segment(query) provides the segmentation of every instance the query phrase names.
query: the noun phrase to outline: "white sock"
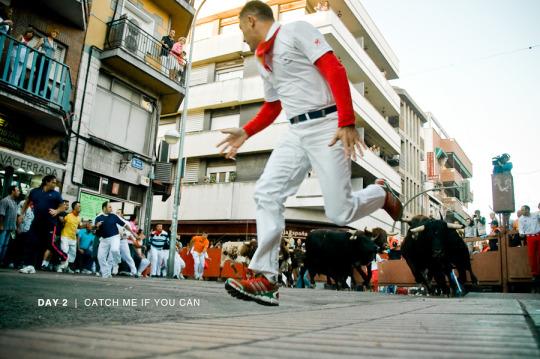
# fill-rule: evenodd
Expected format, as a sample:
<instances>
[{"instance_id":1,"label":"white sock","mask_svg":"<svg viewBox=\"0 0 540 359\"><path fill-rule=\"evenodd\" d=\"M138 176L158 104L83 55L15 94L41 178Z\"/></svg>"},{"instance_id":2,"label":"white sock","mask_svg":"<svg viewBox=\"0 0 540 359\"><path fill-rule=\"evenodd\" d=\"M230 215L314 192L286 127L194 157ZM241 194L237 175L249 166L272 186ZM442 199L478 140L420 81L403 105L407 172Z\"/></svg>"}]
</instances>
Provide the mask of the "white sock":
<instances>
[{"instance_id":1,"label":"white sock","mask_svg":"<svg viewBox=\"0 0 540 359\"><path fill-rule=\"evenodd\" d=\"M43 260L42 262L42 266L48 266L49 265L49 261L47 260Z\"/></svg>"}]
</instances>

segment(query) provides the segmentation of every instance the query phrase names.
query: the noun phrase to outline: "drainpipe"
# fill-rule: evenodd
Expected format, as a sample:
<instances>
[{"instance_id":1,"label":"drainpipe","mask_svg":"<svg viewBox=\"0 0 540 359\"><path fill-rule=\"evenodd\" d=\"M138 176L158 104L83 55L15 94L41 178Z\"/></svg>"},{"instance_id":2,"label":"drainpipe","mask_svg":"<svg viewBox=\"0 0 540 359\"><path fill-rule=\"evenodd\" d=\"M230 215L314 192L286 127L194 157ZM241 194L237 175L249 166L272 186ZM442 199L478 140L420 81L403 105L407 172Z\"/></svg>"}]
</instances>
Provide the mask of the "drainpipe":
<instances>
[{"instance_id":1,"label":"drainpipe","mask_svg":"<svg viewBox=\"0 0 540 359\"><path fill-rule=\"evenodd\" d=\"M85 104L86 92L88 81L91 63L94 50L101 50L95 46L91 46L90 48L87 66L86 71L84 84L83 89L83 93L81 102L81 106L79 114L76 136L76 138L73 161L72 160L71 183L76 185L80 188L83 184L74 180L74 175L77 156L79 143L80 132L83 113L84 108ZM71 127L70 132L73 132L73 129Z\"/></svg>"},{"instance_id":2,"label":"drainpipe","mask_svg":"<svg viewBox=\"0 0 540 359\"><path fill-rule=\"evenodd\" d=\"M152 136L153 140L151 144L153 150L152 153L152 159L150 173L149 175L150 181L147 191L146 205L145 212L144 229L146 237L148 238L151 232L151 219L153 200L153 181L155 177L156 152L156 148L157 136L159 126L161 110L161 99L154 104L155 118L154 132Z\"/></svg>"}]
</instances>

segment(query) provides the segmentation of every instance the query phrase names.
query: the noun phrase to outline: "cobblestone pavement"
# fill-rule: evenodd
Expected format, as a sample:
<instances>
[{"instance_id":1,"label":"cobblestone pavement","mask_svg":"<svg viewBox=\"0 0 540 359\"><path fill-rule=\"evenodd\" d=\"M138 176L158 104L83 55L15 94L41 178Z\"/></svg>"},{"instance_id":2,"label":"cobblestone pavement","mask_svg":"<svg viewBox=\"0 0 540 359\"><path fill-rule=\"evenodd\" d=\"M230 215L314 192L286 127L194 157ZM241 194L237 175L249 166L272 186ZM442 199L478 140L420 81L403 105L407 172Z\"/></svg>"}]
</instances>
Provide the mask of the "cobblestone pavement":
<instances>
[{"instance_id":1,"label":"cobblestone pavement","mask_svg":"<svg viewBox=\"0 0 540 359\"><path fill-rule=\"evenodd\" d=\"M90 276L43 273L24 275L8 270L0 270L0 358L232 358L339 358L343 357L482 358L540 357L540 296L528 294L473 293L458 299L390 295L356 292L340 292L316 289L281 289L279 307L268 307L235 299L227 295L221 282L184 280L115 278L103 279Z\"/></svg>"}]
</instances>

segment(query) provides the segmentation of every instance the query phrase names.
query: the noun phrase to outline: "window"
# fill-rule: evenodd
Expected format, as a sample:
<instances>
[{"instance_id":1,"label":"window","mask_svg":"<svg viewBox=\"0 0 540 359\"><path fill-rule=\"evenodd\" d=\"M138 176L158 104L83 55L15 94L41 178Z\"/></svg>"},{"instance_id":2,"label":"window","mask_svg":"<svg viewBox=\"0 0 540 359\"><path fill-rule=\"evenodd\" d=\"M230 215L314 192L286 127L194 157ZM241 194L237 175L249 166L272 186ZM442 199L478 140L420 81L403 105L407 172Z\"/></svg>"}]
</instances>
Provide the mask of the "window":
<instances>
[{"instance_id":1,"label":"window","mask_svg":"<svg viewBox=\"0 0 540 359\"><path fill-rule=\"evenodd\" d=\"M296 20L306 14L306 0L296 1L290 3L279 5L279 21L284 22Z\"/></svg>"},{"instance_id":2,"label":"window","mask_svg":"<svg viewBox=\"0 0 540 359\"><path fill-rule=\"evenodd\" d=\"M219 34L221 34L240 33L241 31L239 27L239 20L238 16L234 16L232 17L220 19L220 21Z\"/></svg>"},{"instance_id":3,"label":"window","mask_svg":"<svg viewBox=\"0 0 540 359\"><path fill-rule=\"evenodd\" d=\"M210 130L217 130L234 127L239 127L240 116L238 108L234 109L221 109L212 111L210 125Z\"/></svg>"},{"instance_id":4,"label":"window","mask_svg":"<svg viewBox=\"0 0 540 359\"><path fill-rule=\"evenodd\" d=\"M93 106L93 116L90 126L90 133L95 136L129 149L135 152L147 155L148 149L150 142L148 134L152 130L150 125L153 121L153 114L154 108L153 101L143 93L116 79L104 73L100 73L98 79L98 86L95 97L95 104L99 104L99 106Z\"/></svg>"},{"instance_id":5,"label":"window","mask_svg":"<svg viewBox=\"0 0 540 359\"><path fill-rule=\"evenodd\" d=\"M82 182L84 187L95 191L99 191L100 187L100 176L94 173L88 171L84 171L83 176L83 178Z\"/></svg>"},{"instance_id":6,"label":"window","mask_svg":"<svg viewBox=\"0 0 540 359\"><path fill-rule=\"evenodd\" d=\"M215 77L215 81L223 81L231 79L239 78L243 78L243 59L238 60L225 62L216 64Z\"/></svg>"},{"instance_id":7,"label":"window","mask_svg":"<svg viewBox=\"0 0 540 359\"><path fill-rule=\"evenodd\" d=\"M233 182L236 178L236 165L227 165L223 166L207 167L207 178L210 183L220 183Z\"/></svg>"}]
</instances>

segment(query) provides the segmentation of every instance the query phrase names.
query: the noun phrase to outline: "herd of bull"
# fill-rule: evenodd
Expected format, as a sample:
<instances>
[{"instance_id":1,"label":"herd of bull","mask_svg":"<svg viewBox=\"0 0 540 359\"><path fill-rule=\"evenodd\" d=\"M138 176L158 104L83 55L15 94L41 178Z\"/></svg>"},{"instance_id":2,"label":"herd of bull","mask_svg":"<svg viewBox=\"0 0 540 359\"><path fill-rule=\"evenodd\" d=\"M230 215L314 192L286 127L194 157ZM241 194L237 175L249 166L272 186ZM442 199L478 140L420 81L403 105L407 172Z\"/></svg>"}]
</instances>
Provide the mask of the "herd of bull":
<instances>
[{"instance_id":1,"label":"herd of bull","mask_svg":"<svg viewBox=\"0 0 540 359\"><path fill-rule=\"evenodd\" d=\"M468 270L473 285L477 285L477 280L472 270L468 249L460 234L455 230L462 226L419 215L405 221L411 226L401 245L401 254L406 261L417 283L423 285L430 295L442 294L448 296L461 296L466 294L465 285ZM369 283L370 275L370 264L378 251L386 246L386 233L381 229L376 229L371 232L365 231L350 232L331 230L312 230L306 240L306 266L312 278L317 274L324 274L334 280L339 288L345 286L346 277L352 276L352 272L355 268L362 276L365 282ZM360 266L366 266L368 270L366 275ZM458 273L457 279L453 271L454 267ZM435 280L435 286L431 283Z\"/></svg>"},{"instance_id":2,"label":"herd of bull","mask_svg":"<svg viewBox=\"0 0 540 359\"><path fill-rule=\"evenodd\" d=\"M465 284L468 270L473 285L477 285L477 280L472 270L468 249L457 229L461 226L443 221L419 215L405 221L411 226L401 245L401 252L409 267L417 283L424 286L425 292L431 295L461 296L466 294ZM308 273L313 285L315 275L322 274L333 280L337 289L343 289L355 286L369 286L371 278L371 264L377 253L387 248L387 233L379 227L371 231L364 230L350 231L322 229L313 230L308 234L305 244L305 252L300 260L292 261L300 263ZM252 241L239 248L237 253L223 245L224 258L235 260L237 256L242 256L249 261L256 248L256 242ZM347 284L347 278L354 278L353 273L356 269L365 283ZM291 255L284 244L280 252L280 263L286 263ZM283 273L289 273L286 266L280 266ZM454 275L453 269L458 271L458 277Z\"/></svg>"}]
</instances>

